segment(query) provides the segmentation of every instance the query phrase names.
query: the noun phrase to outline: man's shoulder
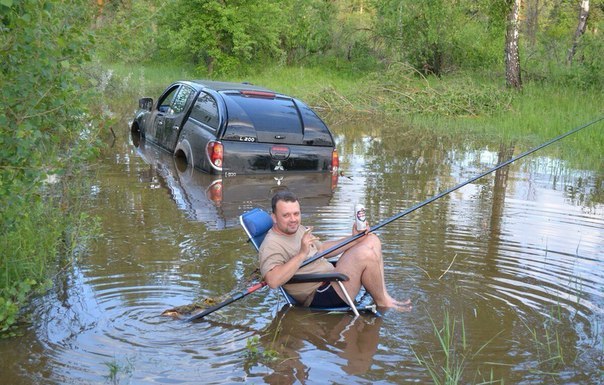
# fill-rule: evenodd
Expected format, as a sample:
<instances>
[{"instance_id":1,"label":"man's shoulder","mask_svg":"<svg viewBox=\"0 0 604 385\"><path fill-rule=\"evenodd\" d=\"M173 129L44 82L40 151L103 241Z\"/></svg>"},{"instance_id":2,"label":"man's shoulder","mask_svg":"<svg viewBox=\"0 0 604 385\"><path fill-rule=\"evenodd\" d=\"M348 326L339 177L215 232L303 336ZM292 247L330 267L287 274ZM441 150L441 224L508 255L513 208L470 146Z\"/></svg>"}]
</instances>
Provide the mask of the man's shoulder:
<instances>
[{"instance_id":1,"label":"man's shoulder","mask_svg":"<svg viewBox=\"0 0 604 385\"><path fill-rule=\"evenodd\" d=\"M271 227L267 233L261 245L260 246L259 250L262 254L262 251L266 249L271 247L276 244L279 244L279 234L277 234Z\"/></svg>"},{"instance_id":2,"label":"man's shoulder","mask_svg":"<svg viewBox=\"0 0 604 385\"><path fill-rule=\"evenodd\" d=\"M289 237L285 235L280 234L271 228L267 233L259 249L261 255L265 250L269 250L273 253L277 248L281 251L286 249L288 244L292 242L296 238Z\"/></svg>"}]
</instances>

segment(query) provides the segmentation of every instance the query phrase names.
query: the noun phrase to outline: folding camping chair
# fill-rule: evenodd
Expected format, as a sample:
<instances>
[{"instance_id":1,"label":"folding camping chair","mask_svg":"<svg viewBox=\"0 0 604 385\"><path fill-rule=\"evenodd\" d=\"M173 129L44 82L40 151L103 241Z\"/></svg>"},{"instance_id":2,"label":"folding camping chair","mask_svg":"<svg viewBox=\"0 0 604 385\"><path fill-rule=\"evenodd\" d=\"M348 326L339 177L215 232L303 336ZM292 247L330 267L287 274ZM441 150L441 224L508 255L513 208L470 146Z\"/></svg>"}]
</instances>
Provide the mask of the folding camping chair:
<instances>
[{"instance_id":1,"label":"folding camping chair","mask_svg":"<svg viewBox=\"0 0 604 385\"><path fill-rule=\"evenodd\" d=\"M345 312L352 311L357 317L359 314L359 310L376 313L376 309L375 305L369 305L358 307L349 295L342 283L350 279L344 274L335 272L326 274L297 274L292 277L288 283L289 284L309 282L319 282L334 281L338 283L346 297L346 302L350 305L346 307L311 309L315 310ZM259 208L255 208L240 215L240 222L250 241L257 251L262 243L269 229L274 225L271 216L265 211ZM279 287L279 290L284 297L289 306L295 306L299 305L296 300L287 293L283 287Z\"/></svg>"}]
</instances>

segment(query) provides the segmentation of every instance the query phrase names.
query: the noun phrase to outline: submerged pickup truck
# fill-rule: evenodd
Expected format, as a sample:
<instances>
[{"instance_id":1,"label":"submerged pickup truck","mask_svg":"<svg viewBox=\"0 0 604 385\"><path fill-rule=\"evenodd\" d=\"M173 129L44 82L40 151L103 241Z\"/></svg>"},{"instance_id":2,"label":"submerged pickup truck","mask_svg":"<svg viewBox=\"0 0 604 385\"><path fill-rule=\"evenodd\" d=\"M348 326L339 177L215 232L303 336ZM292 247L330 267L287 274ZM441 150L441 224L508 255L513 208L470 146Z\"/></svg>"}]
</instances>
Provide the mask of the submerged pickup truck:
<instances>
[{"instance_id":1,"label":"submerged pickup truck","mask_svg":"<svg viewBox=\"0 0 604 385\"><path fill-rule=\"evenodd\" d=\"M335 174L339 167L339 159L333 136L326 125L312 109L299 100L264 88L245 83L237 83L197 80L193 81L179 81L171 84L156 101L147 97L139 100L139 107L131 124L131 130L175 156L184 158L188 164L207 173L228 175L263 173L282 173L292 171L330 172Z\"/></svg>"}]
</instances>

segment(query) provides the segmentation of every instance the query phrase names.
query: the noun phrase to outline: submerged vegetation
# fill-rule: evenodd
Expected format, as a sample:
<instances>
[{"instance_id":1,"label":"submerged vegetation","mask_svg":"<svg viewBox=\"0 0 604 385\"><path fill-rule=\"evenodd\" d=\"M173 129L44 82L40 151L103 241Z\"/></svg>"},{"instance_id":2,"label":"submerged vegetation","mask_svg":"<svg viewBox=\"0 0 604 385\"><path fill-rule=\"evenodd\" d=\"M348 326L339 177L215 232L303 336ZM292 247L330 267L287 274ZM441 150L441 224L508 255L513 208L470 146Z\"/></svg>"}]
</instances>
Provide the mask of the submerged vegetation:
<instances>
[{"instance_id":1,"label":"submerged vegetation","mask_svg":"<svg viewBox=\"0 0 604 385\"><path fill-rule=\"evenodd\" d=\"M475 350L472 349L466 335L466 330L463 318L459 321L451 317L449 311L445 309L443 317L442 326L438 326L434 319L430 318L433 328L434 335L437 340L438 351L434 351L420 352L418 347L411 347L417 362L427 370L435 385L451 385L461 383L465 383L464 379L469 376L465 371L467 362L479 354L497 335L493 336L487 343ZM493 370L483 372L478 371L474 374L472 383L489 384L499 384L504 381L493 378Z\"/></svg>"},{"instance_id":2,"label":"submerged vegetation","mask_svg":"<svg viewBox=\"0 0 604 385\"><path fill-rule=\"evenodd\" d=\"M129 378L132 374L134 368L134 364L130 359L126 359L124 364L122 364L115 358L111 361L103 362L107 368L109 372L105 377L109 383L116 385L120 384L121 380L124 379L129 380Z\"/></svg>"}]
</instances>

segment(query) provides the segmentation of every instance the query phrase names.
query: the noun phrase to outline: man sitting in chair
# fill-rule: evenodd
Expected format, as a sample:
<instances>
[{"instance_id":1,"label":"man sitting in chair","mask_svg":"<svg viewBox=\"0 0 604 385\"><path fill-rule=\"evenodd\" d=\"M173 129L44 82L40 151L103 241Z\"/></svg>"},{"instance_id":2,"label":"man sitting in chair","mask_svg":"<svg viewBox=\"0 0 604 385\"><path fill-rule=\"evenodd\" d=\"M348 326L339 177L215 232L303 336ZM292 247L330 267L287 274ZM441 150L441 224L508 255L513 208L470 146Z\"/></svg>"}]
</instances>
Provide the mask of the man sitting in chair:
<instances>
[{"instance_id":1,"label":"man sitting in chair","mask_svg":"<svg viewBox=\"0 0 604 385\"><path fill-rule=\"evenodd\" d=\"M378 307L410 308L410 301L398 302L388 294L385 285L381 243L375 234L368 234L328 255L300 268L303 262L317 253L339 244L342 240L320 242L312 233L312 228L301 225L301 211L298 199L291 191L279 191L272 198L272 214L273 226L267 234L259 250L260 269L263 278L272 289L282 286L299 304L316 308L326 308L348 306L344 295L337 284L328 282L318 282L286 284L297 272L305 274L339 272L348 276L349 280L342 283L353 299L363 286L369 293ZM335 266L325 259L341 253L343 253ZM353 225L352 236L359 233Z\"/></svg>"}]
</instances>

